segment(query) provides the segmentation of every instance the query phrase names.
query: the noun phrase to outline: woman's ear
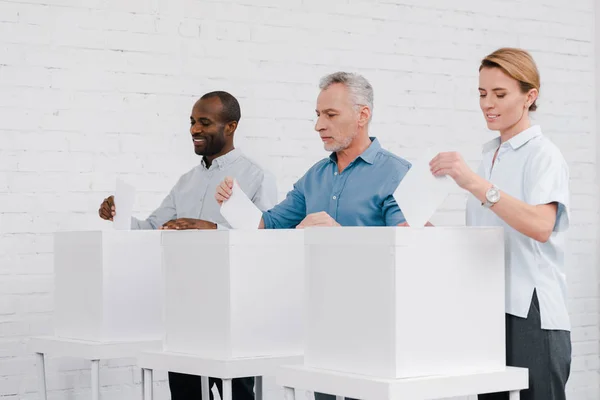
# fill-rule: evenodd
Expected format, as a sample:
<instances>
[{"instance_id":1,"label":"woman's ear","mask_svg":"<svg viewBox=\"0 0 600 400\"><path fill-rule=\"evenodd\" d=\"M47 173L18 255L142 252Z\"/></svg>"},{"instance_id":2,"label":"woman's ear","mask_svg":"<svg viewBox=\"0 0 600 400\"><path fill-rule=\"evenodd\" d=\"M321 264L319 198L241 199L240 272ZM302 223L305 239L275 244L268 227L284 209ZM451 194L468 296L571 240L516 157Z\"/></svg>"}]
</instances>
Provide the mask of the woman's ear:
<instances>
[{"instance_id":1,"label":"woman's ear","mask_svg":"<svg viewBox=\"0 0 600 400\"><path fill-rule=\"evenodd\" d=\"M527 94L526 104L526 108L529 109L533 103L537 100L539 92L536 88L529 90L529 92Z\"/></svg>"}]
</instances>

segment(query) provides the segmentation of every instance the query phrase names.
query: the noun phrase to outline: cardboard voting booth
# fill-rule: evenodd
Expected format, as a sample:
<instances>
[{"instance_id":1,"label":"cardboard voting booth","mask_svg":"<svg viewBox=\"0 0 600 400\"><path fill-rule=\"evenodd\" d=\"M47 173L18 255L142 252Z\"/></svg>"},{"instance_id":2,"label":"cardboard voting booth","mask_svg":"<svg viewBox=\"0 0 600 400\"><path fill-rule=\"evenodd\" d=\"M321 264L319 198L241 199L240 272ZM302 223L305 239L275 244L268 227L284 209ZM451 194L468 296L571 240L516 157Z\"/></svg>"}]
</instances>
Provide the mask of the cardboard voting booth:
<instances>
[{"instance_id":1,"label":"cardboard voting booth","mask_svg":"<svg viewBox=\"0 0 600 400\"><path fill-rule=\"evenodd\" d=\"M299 230L215 230L209 231L165 231L162 238L163 245L166 293L165 312L166 334L164 344L165 351L184 353L225 360L249 357L283 356L303 353L304 303L304 249L303 232Z\"/></svg>"},{"instance_id":2,"label":"cardboard voting booth","mask_svg":"<svg viewBox=\"0 0 600 400\"><path fill-rule=\"evenodd\" d=\"M451 227L420 228L376 227L362 228L328 228L306 229L305 236L307 255L307 339L305 351L305 366L392 379L478 371L497 371L505 368L505 279L503 230L499 228Z\"/></svg>"},{"instance_id":3,"label":"cardboard voting booth","mask_svg":"<svg viewBox=\"0 0 600 400\"><path fill-rule=\"evenodd\" d=\"M161 231L130 231L108 230L106 231L62 232L54 234L54 257L55 335L59 337L100 342L160 340L162 336L162 299L163 295L162 270Z\"/></svg>"}]
</instances>

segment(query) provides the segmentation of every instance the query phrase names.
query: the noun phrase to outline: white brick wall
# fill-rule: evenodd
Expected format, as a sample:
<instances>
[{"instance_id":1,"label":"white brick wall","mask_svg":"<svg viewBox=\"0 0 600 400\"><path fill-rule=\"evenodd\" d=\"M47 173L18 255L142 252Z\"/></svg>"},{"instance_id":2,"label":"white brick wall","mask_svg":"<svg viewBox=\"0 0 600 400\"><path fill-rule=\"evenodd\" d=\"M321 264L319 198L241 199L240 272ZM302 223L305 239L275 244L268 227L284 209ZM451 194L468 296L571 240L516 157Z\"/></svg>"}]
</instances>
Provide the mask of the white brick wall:
<instances>
[{"instance_id":1,"label":"white brick wall","mask_svg":"<svg viewBox=\"0 0 600 400\"><path fill-rule=\"evenodd\" d=\"M155 207L180 174L197 162L187 137L190 107L198 96L210 90L225 89L240 98L243 116L237 136L238 146L277 173L281 197L304 171L325 154L312 128L318 78L339 69L362 72L376 88L373 130L387 148L408 159L416 157L431 143L462 151L472 165L478 164L480 144L490 138L477 108L477 66L482 56L501 46L520 46L531 50L540 67L543 82L536 120L563 151L572 169L573 227L570 234L569 282L574 354L569 400L596 400L600 398L600 311L597 248L598 217L596 109L592 80L600 74L594 68L594 0L235 0L227 1L123 0L0 0L0 397L8 399L37 399L34 361L24 346L27 336L51 333L52 303L52 231L106 227L96 218L99 201L112 191L118 173L141 189L136 211L143 215ZM47 365L50 399L89 399L89 364L80 360L50 359ZM105 362L102 366L103 400L133 399L139 392L140 373L127 360ZM462 224L465 196L457 190L433 219L438 224ZM165 380L157 384L158 399L169 398Z\"/></svg>"}]
</instances>

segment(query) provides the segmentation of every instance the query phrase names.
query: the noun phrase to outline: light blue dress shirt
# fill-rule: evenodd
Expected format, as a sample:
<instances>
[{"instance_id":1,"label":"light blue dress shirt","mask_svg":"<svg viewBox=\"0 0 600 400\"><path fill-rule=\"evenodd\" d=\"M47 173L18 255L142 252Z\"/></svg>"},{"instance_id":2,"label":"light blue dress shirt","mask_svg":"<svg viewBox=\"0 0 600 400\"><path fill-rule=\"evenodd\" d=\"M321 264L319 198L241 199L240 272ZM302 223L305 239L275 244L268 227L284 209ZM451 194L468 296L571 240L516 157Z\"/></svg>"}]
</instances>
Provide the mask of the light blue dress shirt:
<instances>
[{"instance_id":1,"label":"light blue dress shirt","mask_svg":"<svg viewBox=\"0 0 600 400\"><path fill-rule=\"evenodd\" d=\"M405 221L404 217L392 195L411 166L409 162L383 149L376 138L371 138L372 144L340 173L338 171L336 153L312 166L305 175L297 181L285 199L272 209L263 214L264 225L266 229L287 229L295 227L309 214L325 211L342 226L394 226Z\"/></svg>"}]
</instances>

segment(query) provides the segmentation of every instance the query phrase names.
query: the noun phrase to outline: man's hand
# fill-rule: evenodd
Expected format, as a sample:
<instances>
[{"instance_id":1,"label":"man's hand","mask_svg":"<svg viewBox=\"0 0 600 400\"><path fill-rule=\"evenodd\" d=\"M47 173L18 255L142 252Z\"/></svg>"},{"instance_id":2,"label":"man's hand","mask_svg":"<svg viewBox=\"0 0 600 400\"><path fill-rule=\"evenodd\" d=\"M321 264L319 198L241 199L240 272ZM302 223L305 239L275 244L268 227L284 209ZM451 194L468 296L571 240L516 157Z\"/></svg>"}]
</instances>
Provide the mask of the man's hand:
<instances>
[{"instance_id":1,"label":"man's hand","mask_svg":"<svg viewBox=\"0 0 600 400\"><path fill-rule=\"evenodd\" d=\"M230 198L232 193L233 183L233 178L227 176L217 187L215 195L215 198L219 205L221 205Z\"/></svg>"},{"instance_id":2,"label":"man's hand","mask_svg":"<svg viewBox=\"0 0 600 400\"><path fill-rule=\"evenodd\" d=\"M162 225L159 229L162 230L189 230L194 229L198 230L217 229L217 225L211 222L203 220L198 219L186 218L178 218L180 219L171 220Z\"/></svg>"},{"instance_id":3,"label":"man's hand","mask_svg":"<svg viewBox=\"0 0 600 400\"><path fill-rule=\"evenodd\" d=\"M113 221L113 218L116 214L114 200L114 196L111 195L105 199L104 200L99 209L99 215L102 219L107 220Z\"/></svg>"},{"instance_id":4,"label":"man's hand","mask_svg":"<svg viewBox=\"0 0 600 400\"><path fill-rule=\"evenodd\" d=\"M295 229L301 229L309 227L329 227L342 226L337 223L334 219L325 212L317 212L319 213L308 214L305 218Z\"/></svg>"}]
</instances>

